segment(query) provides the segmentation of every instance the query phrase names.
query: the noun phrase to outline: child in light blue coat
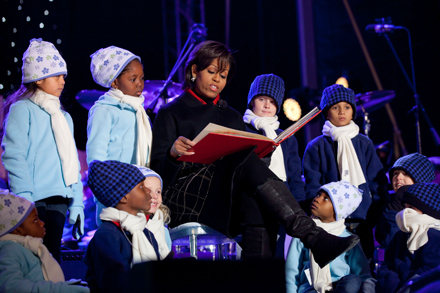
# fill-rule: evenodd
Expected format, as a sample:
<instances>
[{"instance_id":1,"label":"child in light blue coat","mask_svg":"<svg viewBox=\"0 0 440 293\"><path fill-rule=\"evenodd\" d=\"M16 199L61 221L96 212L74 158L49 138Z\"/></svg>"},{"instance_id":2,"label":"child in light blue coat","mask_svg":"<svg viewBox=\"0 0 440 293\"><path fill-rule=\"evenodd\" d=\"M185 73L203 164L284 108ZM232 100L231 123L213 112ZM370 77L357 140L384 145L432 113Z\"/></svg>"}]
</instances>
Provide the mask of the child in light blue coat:
<instances>
[{"instance_id":1,"label":"child in light blue coat","mask_svg":"<svg viewBox=\"0 0 440 293\"><path fill-rule=\"evenodd\" d=\"M309 249L306 249L300 240L296 238L292 238L286 261L286 286L287 292L324 292L332 290L332 292L374 292L374 282L371 276L368 262L359 244L350 250L342 254L327 265L322 268L317 265L312 254ZM345 181L338 181L321 186L312 202L311 207L312 216L317 225L329 233L341 237L347 237L353 235L345 229L345 220L359 205L362 199L362 192L357 188Z\"/></svg>"}]
</instances>

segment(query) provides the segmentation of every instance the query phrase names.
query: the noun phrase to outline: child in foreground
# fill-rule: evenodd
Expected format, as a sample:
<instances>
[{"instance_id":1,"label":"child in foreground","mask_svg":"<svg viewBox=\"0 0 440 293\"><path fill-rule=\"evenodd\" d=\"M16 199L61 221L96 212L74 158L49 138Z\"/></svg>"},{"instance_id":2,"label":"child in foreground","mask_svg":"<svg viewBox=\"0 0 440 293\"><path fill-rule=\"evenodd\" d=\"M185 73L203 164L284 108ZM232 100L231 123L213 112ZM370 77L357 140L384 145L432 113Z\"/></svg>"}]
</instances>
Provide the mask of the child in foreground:
<instances>
[{"instance_id":1,"label":"child in foreground","mask_svg":"<svg viewBox=\"0 0 440 293\"><path fill-rule=\"evenodd\" d=\"M305 248L301 241L297 238L292 238L286 261L286 286L287 292L323 292L331 290L334 292L374 292L374 282L371 276L368 261L365 256L360 245L358 244L350 250L342 254L321 269L316 263L310 250ZM330 183L322 186L318 191L316 196L312 202L311 208L312 216L317 225L329 233L341 237L347 237L352 234L345 229L345 220L359 205L362 200L362 192L352 185L345 181L339 181Z\"/></svg>"},{"instance_id":2,"label":"child in foreground","mask_svg":"<svg viewBox=\"0 0 440 293\"><path fill-rule=\"evenodd\" d=\"M440 251L439 247L440 239L440 186L435 183L416 183L408 187L402 198L405 208L396 215L396 222L400 230L394 236L388 247L385 251L385 259L378 272L378 292L395 292L410 280L415 278L422 274L432 270L440 265Z\"/></svg>"},{"instance_id":3,"label":"child in foreground","mask_svg":"<svg viewBox=\"0 0 440 293\"><path fill-rule=\"evenodd\" d=\"M86 279L92 291L97 290L104 292L123 292L128 289L129 273L132 265L143 262L165 259L166 248L162 244L166 240L157 238L147 227L147 219L145 214L151 209L152 200L151 191L145 187L145 179L151 177L161 178L153 170L144 175L136 166L116 161L92 161L90 165L88 183L93 193L101 203L105 206L100 215L102 223L95 233L87 248L84 261L87 265Z\"/></svg>"},{"instance_id":4,"label":"child in foreground","mask_svg":"<svg viewBox=\"0 0 440 293\"><path fill-rule=\"evenodd\" d=\"M87 287L72 285L65 281L63 272L59 264L52 256L46 247L43 243L43 238L46 234L43 222L39 219L37 210L34 203L29 201L23 197L18 196L11 193L7 190L0 190L0 292L90 292Z\"/></svg>"}]
</instances>

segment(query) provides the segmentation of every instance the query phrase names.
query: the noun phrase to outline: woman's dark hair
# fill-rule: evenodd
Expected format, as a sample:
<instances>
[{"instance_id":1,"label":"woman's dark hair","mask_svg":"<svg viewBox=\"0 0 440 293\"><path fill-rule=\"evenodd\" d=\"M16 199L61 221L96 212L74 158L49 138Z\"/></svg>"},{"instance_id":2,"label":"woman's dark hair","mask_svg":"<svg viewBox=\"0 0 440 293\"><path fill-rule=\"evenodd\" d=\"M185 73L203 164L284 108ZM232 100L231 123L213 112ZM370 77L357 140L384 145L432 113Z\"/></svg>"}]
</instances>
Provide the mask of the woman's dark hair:
<instances>
[{"instance_id":1,"label":"woman's dark hair","mask_svg":"<svg viewBox=\"0 0 440 293\"><path fill-rule=\"evenodd\" d=\"M218 58L219 60L219 73L225 69L229 66L227 78L227 83L231 80L235 72L235 60L232 55L232 53L224 44L214 41L204 41L196 46L191 52L186 63L185 68L185 79L181 89L189 88L192 89L195 83L191 82L192 74L192 66L196 65L198 71L202 71L211 65L212 61Z\"/></svg>"},{"instance_id":2,"label":"woman's dark hair","mask_svg":"<svg viewBox=\"0 0 440 293\"><path fill-rule=\"evenodd\" d=\"M21 85L17 90L10 93L8 95L4 102L2 112L3 110L3 119L6 119L5 118L9 112L10 106L16 102L23 99L27 98L31 96L35 93L38 88L36 82L30 82L32 83L21 84Z\"/></svg>"}]
</instances>

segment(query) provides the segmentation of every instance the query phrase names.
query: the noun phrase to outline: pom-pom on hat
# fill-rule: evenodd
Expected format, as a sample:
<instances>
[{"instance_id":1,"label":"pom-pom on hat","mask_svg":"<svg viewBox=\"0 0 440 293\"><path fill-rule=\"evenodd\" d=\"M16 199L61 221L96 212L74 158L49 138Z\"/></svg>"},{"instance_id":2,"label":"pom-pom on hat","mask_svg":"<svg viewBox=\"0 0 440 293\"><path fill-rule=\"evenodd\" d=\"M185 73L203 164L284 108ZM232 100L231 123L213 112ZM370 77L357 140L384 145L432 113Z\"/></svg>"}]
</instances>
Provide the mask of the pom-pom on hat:
<instances>
[{"instance_id":1,"label":"pom-pom on hat","mask_svg":"<svg viewBox=\"0 0 440 293\"><path fill-rule=\"evenodd\" d=\"M351 89L338 84L334 84L324 89L321 100L320 105L321 109L325 119L327 119L327 113L330 107L340 102L345 102L349 103L352 107L353 111L353 119L356 118L356 103L354 91Z\"/></svg>"},{"instance_id":2,"label":"pom-pom on hat","mask_svg":"<svg viewBox=\"0 0 440 293\"><path fill-rule=\"evenodd\" d=\"M434 167L431 161L425 156L421 154L417 153L413 153L402 157L395 161L394 165L390 168L389 173L390 181L392 178L395 170L403 170L412 178L415 183L423 182L427 183L432 182L435 178L435 172Z\"/></svg>"},{"instance_id":3,"label":"pom-pom on hat","mask_svg":"<svg viewBox=\"0 0 440 293\"><path fill-rule=\"evenodd\" d=\"M38 39L32 39L29 46L23 55L22 76L22 83L24 84L33 82L57 75L67 75L67 70L66 63L56 48L52 43L44 41L40 38Z\"/></svg>"},{"instance_id":4,"label":"pom-pom on hat","mask_svg":"<svg viewBox=\"0 0 440 293\"><path fill-rule=\"evenodd\" d=\"M98 84L106 88L110 88L113 81L118 77L121 72L127 65L130 62L134 59L141 61L140 57L135 55L129 51L115 46L111 46L106 48L102 48L96 52L91 55L91 64L90 68L94 81Z\"/></svg>"},{"instance_id":5,"label":"pom-pom on hat","mask_svg":"<svg viewBox=\"0 0 440 293\"><path fill-rule=\"evenodd\" d=\"M13 231L20 226L23 222L30 214L34 207L34 203L29 201L26 199L12 193L8 190L0 189L0 236L2 236Z\"/></svg>"},{"instance_id":6,"label":"pom-pom on hat","mask_svg":"<svg viewBox=\"0 0 440 293\"><path fill-rule=\"evenodd\" d=\"M421 211L425 214L440 220L440 186L435 183L428 183L420 182L409 186L408 190L404 193L402 201L408 204L413 206Z\"/></svg>"},{"instance_id":7,"label":"pom-pom on hat","mask_svg":"<svg viewBox=\"0 0 440 293\"><path fill-rule=\"evenodd\" d=\"M326 192L330 197L332 201L335 213L336 221L347 218L349 216L357 209L360 204L362 200L362 190L358 189L353 185L346 181L339 181L326 184L319 188L318 193L322 190Z\"/></svg>"},{"instance_id":8,"label":"pom-pom on hat","mask_svg":"<svg viewBox=\"0 0 440 293\"><path fill-rule=\"evenodd\" d=\"M96 160L91 162L89 167L88 184L95 197L106 207L115 207L123 197L129 193L133 188L146 178L143 174L136 166L118 161L112 160L100 162Z\"/></svg>"},{"instance_id":9,"label":"pom-pom on hat","mask_svg":"<svg viewBox=\"0 0 440 293\"><path fill-rule=\"evenodd\" d=\"M154 171L149 168L143 166L135 165L142 173L145 177L152 177L150 176L156 177L160 180L161 186L161 188L163 188L163 184L162 179L159 174L158 174Z\"/></svg>"},{"instance_id":10,"label":"pom-pom on hat","mask_svg":"<svg viewBox=\"0 0 440 293\"><path fill-rule=\"evenodd\" d=\"M259 96L268 96L274 99L276 103L277 109L277 114L280 110L284 96L285 88L283 79L276 75L272 74L263 74L265 75L260 75L255 78L251 85L248 95L248 107L251 108L250 104L254 97Z\"/></svg>"}]
</instances>

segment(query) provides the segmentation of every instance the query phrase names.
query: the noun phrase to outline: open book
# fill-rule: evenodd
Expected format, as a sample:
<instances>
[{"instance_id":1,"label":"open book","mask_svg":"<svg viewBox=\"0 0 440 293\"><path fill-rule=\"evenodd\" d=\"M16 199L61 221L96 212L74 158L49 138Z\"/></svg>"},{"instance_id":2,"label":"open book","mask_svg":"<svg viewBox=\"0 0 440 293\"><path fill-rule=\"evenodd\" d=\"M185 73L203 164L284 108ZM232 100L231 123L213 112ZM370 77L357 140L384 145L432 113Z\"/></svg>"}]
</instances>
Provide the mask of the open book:
<instances>
[{"instance_id":1,"label":"open book","mask_svg":"<svg viewBox=\"0 0 440 293\"><path fill-rule=\"evenodd\" d=\"M322 111L316 107L311 111L281 133L273 140L263 135L233 129L221 126L210 122L193 140L196 144L188 151L196 153L193 155L184 155L178 158L178 161L182 161L209 164L226 155L230 154L255 146L255 153L261 158L265 156L275 149L278 145L298 131L303 126L319 114Z\"/></svg>"}]
</instances>

